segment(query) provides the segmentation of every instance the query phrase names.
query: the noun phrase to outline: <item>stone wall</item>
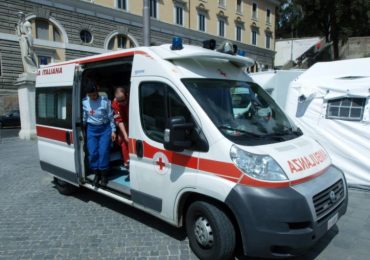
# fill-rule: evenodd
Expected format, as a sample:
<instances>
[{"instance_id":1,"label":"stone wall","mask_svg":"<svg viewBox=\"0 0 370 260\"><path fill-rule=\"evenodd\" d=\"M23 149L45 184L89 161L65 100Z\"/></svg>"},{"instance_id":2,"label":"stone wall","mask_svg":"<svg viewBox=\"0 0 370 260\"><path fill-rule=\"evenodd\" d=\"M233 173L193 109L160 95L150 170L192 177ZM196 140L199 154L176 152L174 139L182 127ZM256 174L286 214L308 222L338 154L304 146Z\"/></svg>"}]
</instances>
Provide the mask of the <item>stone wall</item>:
<instances>
[{"instance_id":1,"label":"stone wall","mask_svg":"<svg viewBox=\"0 0 370 260\"><path fill-rule=\"evenodd\" d=\"M340 55L342 59L350 59L357 58L370 57L370 37L350 37L347 42L342 46Z\"/></svg>"},{"instance_id":2,"label":"stone wall","mask_svg":"<svg viewBox=\"0 0 370 260\"><path fill-rule=\"evenodd\" d=\"M62 27L67 36L62 43L59 42L43 41L44 46L37 45L37 47L48 49L65 49L65 59L68 60L104 52L106 51L104 44L109 35L114 31L125 32L135 39L140 46L143 42L142 31L142 17L114 9L108 8L93 4L87 1L71 0L0 0L0 54L2 57L2 63L3 73L0 77L0 96L3 89L16 89L14 85L16 79L23 70L17 36L15 34L14 28L18 20L17 11L23 11L27 16L34 15L40 18L52 18ZM156 45L171 42L172 37L176 35L183 38L184 43L189 43L195 45L201 45L203 40L214 38L220 45L225 39L208 35L208 34L161 22L156 20L152 20L151 42ZM240 49L245 50L248 56L259 61L259 63L267 64L272 67L275 52L254 46L238 43ZM93 36L93 40L91 44L83 44L79 35L82 29L86 29L90 30Z\"/></svg>"}]
</instances>

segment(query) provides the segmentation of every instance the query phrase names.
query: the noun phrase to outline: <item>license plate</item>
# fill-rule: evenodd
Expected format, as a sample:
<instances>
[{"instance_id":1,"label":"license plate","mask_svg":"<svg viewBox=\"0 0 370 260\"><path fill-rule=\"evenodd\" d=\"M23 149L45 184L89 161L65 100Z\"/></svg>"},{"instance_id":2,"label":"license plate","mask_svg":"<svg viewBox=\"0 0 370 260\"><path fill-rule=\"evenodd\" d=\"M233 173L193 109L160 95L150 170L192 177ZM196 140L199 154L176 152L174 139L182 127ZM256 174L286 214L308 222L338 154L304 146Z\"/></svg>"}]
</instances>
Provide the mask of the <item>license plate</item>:
<instances>
[{"instance_id":1,"label":"license plate","mask_svg":"<svg viewBox=\"0 0 370 260\"><path fill-rule=\"evenodd\" d=\"M331 229L337 222L338 220L338 213L337 213L329 219L327 223L327 230Z\"/></svg>"}]
</instances>

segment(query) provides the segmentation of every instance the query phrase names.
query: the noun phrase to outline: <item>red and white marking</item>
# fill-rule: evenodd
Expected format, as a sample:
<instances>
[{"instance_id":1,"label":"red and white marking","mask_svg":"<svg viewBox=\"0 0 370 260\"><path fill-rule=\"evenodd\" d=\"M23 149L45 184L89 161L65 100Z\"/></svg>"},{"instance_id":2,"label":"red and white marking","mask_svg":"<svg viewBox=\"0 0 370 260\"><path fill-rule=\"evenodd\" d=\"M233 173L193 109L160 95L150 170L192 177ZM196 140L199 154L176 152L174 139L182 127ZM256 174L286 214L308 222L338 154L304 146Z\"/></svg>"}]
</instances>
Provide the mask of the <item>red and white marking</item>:
<instances>
[{"instance_id":1,"label":"red and white marking","mask_svg":"<svg viewBox=\"0 0 370 260\"><path fill-rule=\"evenodd\" d=\"M164 153L160 152L158 152L154 154L153 159L153 164L156 172L160 174L165 174L169 171L170 167L170 164L167 157Z\"/></svg>"}]
</instances>

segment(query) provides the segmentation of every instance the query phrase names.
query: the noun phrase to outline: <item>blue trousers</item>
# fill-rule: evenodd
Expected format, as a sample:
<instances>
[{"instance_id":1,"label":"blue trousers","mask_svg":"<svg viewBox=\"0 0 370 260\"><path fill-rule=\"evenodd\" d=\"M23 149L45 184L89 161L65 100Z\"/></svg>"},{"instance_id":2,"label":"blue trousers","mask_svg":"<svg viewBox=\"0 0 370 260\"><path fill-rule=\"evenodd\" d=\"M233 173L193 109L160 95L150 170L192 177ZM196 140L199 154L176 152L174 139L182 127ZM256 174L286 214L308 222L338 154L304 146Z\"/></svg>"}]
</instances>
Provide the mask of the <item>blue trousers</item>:
<instances>
[{"instance_id":1,"label":"blue trousers","mask_svg":"<svg viewBox=\"0 0 370 260\"><path fill-rule=\"evenodd\" d=\"M95 170L105 170L109 168L110 154L111 139L111 135L112 131L109 123L102 125L97 125L87 124L87 139L88 157L89 161L90 169Z\"/></svg>"}]
</instances>

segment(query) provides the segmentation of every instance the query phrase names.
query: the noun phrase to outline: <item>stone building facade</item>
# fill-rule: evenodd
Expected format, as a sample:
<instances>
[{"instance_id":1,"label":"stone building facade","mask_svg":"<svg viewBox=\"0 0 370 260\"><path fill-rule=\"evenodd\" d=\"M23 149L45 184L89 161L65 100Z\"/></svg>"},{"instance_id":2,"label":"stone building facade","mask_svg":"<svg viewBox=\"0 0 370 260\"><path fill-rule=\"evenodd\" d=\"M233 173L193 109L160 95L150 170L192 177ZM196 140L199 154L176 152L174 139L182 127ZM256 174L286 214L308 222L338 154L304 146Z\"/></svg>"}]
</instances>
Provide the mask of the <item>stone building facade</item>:
<instances>
[{"instance_id":1,"label":"stone building facade","mask_svg":"<svg viewBox=\"0 0 370 260\"><path fill-rule=\"evenodd\" d=\"M19 74L23 72L18 38L15 33L15 25L18 21L17 12L21 11L25 13L26 19L32 23L35 49L40 64L63 61L124 48L143 45L142 18L138 10L142 9L142 0L105 1L61 0L0 0L0 114L16 104L4 108L4 97L17 95L15 82ZM179 26L171 22L164 14L168 13L163 8L161 16L153 18L151 24L151 43L157 45L170 42L173 36L181 36L185 44L201 45L203 40L214 39L220 44L227 39L236 43L241 50L245 51L246 55L256 60L260 67L273 67L273 61L275 53L273 49L274 43L270 42L270 46L264 46L264 41L260 39L254 44L249 44L249 31L244 33L245 37L238 42L232 32L234 27L229 26L223 37L219 36L215 30L201 31L192 26ZM226 6L212 5L216 0L160 0L156 1L159 9L169 5L170 11L180 3L189 13L184 15L191 19L191 8L198 12L206 12L208 27L221 15L228 20L228 24L239 23L245 28L257 28L259 32L266 31L272 35L274 31L274 21L266 25L255 17L249 18L249 11L243 16L242 9L235 11L228 11ZM274 20L274 9L276 1L227 0L227 4L242 2L244 10L257 3L260 8L266 3L270 3L270 19ZM126 4L131 7L132 12L118 8L118 2Z\"/></svg>"}]
</instances>

